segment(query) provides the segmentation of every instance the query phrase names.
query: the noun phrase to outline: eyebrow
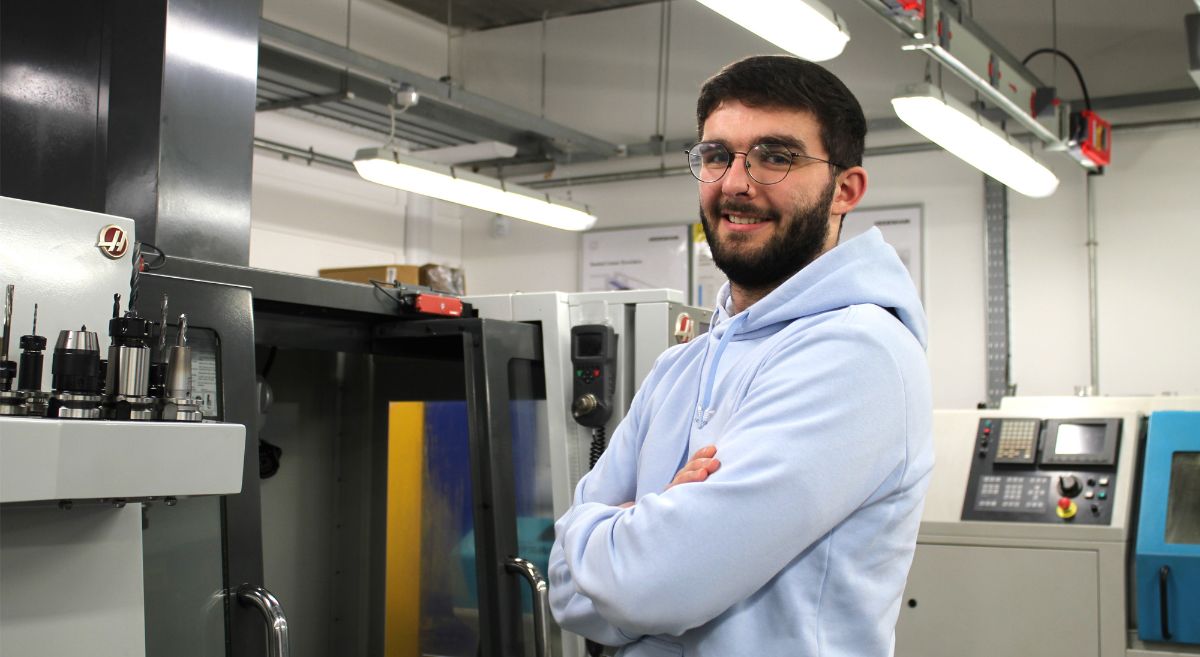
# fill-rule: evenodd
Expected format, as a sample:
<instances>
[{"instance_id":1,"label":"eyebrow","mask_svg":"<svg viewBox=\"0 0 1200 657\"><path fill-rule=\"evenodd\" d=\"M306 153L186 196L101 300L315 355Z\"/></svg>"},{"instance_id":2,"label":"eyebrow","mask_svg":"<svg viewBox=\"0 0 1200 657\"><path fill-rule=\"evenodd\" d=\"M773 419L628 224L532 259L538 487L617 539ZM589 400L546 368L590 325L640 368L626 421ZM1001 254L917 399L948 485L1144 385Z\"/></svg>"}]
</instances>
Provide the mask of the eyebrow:
<instances>
[{"instance_id":1,"label":"eyebrow","mask_svg":"<svg viewBox=\"0 0 1200 657\"><path fill-rule=\"evenodd\" d=\"M802 154L807 154L807 149L804 141L797 137L786 135L763 135L756 139L755 144L765 143L782 145Z\"/></svg>"},{"instance_id":2,"label":"eyebrow","mask_svg":"<svg viewBox=\"0 0 1200 657\"><path fill-rule=\"evenodd\" d=\"M769 134L757 136L752 141L752 145L763 144L776 144L784 146L795 152L807 155L807 149L804 140L793 136L781 134ZM733 150L726 139L708 139L704 141L716 143L720 143L728 149Z\"/></svg>"}]
</instances>

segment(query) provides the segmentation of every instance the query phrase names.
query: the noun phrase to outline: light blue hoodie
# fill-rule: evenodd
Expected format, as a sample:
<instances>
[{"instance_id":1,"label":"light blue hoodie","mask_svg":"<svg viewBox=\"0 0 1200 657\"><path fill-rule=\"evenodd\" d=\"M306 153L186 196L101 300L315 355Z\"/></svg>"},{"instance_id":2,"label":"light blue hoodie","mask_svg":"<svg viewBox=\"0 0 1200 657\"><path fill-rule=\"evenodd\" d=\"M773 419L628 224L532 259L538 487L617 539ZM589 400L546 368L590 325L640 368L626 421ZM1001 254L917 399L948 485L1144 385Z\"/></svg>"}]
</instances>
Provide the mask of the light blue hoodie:
<instances>
[{"instance_id":1,"label":"light blue hoodie","mask_svg":"<svg viewBox=\"0 0 1200 657\"><path fill-rule=\"evenodd\" d=\"M578 483L572 508L558 521L549 568L551 608L561 627L610 646L624 646L621 656L883 657L892 654L900 600L914 550L924 496L933 462L930 385L925 352L925 319L917 293L895 252L874 229L829 251L742 313L728 316L728 284L722 290L708 337L667 350L659 359L595 468ZM695 449L713 443L722 466L705 481L665 488Z\"/></svg>"}]
</instances>

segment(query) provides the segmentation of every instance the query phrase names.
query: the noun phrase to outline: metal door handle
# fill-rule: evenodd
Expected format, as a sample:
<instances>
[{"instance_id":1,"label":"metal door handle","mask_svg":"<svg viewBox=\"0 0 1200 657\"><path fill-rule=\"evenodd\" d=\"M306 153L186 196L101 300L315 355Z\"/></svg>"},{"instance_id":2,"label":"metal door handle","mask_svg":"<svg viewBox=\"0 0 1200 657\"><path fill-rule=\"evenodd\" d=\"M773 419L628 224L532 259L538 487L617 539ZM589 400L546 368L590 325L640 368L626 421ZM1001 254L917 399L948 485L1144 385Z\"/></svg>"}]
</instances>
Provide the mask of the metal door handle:
<instances>
[{"instance_id":1,"label":"metal door handle","mask_svg":"<svg viewBox=\"0 0 1200 657\"><path fill-rule=\"evenodd\" d=\"M510 557L505 565L508 572L521 574L530 585L533 601L533 614L535 638L535 651L536 657L547 657L550 640L548 618L549 612L548 585L537 567L531 562L519 557Z\"/></svg>"},{"instance_id":2,"label":"metal door handle","mask_svg":"<svg viewBox=\"0 0 1200 657\"><path fill-rule=\"evenodd\" d=\"M1168 596L1167 587L1170 574L1170 567L1165 565L1159 569L1159 587L1160 609L1160 615L1162 636L1166 640L1171 640L1172 636L1169 630L1168 615Z\"/></svg>"},{"instance_id":3,"label":"metal door handle","mask_svg":"<svg viewBox=\"0 0 1200 657\"><path fill-rule=\"evenodd\" d=\"M236 590L236 597L240 603L256 607L262 613L267 627L268 653L269 657L289 657L289 649L288 626L286 615L277 598L265 588L248 584L243 584Z\"/></svg>"}]
</instances>

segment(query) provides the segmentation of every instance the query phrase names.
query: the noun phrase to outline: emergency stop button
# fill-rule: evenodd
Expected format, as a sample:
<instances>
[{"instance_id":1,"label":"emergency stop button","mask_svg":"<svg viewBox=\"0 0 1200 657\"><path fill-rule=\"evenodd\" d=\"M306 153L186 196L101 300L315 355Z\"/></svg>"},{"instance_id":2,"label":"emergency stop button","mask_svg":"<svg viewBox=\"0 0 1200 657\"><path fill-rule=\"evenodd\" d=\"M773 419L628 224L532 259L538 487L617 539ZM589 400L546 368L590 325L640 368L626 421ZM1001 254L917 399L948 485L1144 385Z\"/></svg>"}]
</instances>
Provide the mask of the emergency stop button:
<instances>
[{"instance_id":1,"label":"emergency stop button","mask_svg":"<svg viewBox=\"0 0 1200 657\"><path fill-rule=\"evenodd\" d=\"M1076 515L1078 510L1076 505L1069 497L1062 497L1058 502L1056 509L1057 515L1064 520L1070 520Z\"/></svg>"}]
</instances>

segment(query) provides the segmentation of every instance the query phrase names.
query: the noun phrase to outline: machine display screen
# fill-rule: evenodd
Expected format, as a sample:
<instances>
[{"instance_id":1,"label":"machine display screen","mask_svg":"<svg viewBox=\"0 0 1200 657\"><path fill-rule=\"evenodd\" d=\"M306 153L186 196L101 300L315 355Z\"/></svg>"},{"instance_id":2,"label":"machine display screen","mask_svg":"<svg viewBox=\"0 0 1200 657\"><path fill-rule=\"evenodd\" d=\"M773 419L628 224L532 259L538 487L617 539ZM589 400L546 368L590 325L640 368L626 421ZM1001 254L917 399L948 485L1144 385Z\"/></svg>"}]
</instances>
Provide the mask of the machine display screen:
<instances>
[{"instance_id":1,"label":"machine display screen","mask_svg":"<svg viewBox=\"0 0 1200 657\"><path fill-rule=\"evenodd\" d=\"M1165 542L1175 544L1200 544L1200 452L1177 452L1173 455L1168 496Z\"/></svg>"},{"instance_id":2,"label":"machine display screen","mask_svg":"<svg viewBox=\"0 0 1200 657\"><path fill-rule=\"evenodd\" d=\"M1075 424L1064 424L1058 426L1055 454L1060 455L1082 455L1101 454L1105 447L1105 425Z\"/></svg>"},{"instance_id":3,"label":"machine display screen","mask_svg":"<svg viewBox=\"0 0 1200 657\"><path fill-rule=\"evenodd\" d=\"M577 340L576 349L576 357L593 357L600 356L603 348L604 335L597 333L580 333L576 335Z\"/></svg>"}]
</instances>

